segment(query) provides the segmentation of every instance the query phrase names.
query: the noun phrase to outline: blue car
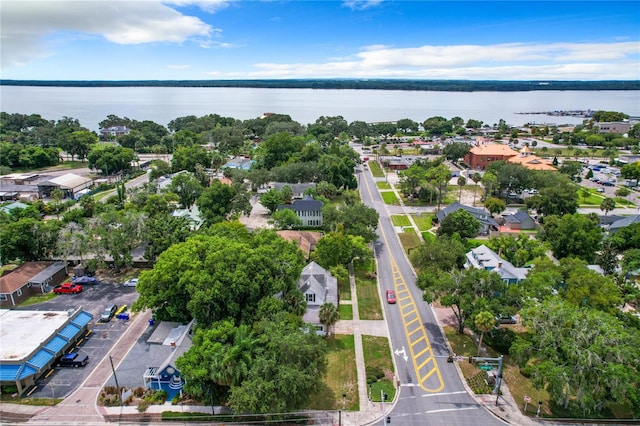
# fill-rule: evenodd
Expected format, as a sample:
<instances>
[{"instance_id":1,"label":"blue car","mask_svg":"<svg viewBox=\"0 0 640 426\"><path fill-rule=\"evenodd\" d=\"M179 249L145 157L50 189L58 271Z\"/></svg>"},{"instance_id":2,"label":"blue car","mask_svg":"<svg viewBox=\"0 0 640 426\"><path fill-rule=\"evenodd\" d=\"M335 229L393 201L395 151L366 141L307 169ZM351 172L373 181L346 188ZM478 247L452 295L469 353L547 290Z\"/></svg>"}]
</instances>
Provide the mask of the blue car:
<instances>
[{"instance_id":1,"label":"blue car","mask_svg":"<svg viewBox=\"0 0 640 426\"><path fill-rule=\"evenodd\" d=\"M88 276L82 276L78 277L74 276L72 279L72 282L78 284L97 284L98 282L97 278Z\"/></svg>"}]
</instances>

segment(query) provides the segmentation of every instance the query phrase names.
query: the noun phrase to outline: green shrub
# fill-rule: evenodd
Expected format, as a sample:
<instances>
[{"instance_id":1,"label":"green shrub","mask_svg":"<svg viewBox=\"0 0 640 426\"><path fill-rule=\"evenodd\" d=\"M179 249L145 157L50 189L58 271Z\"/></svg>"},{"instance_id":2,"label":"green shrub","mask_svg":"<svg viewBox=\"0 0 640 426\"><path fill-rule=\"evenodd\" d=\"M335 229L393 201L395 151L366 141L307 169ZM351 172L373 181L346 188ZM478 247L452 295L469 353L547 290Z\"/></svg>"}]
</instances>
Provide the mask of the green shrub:
<instances>
[{"instance_id":1,"label":"green shrub","mask_svg":"<svg viewBox=\"0 0 640 426\"><path fill-rule=\"evenodd\" d=\"M376 378L376 380L378 380L384 377L385 375L382 369L378 367L374 366L367 366L366 369L366 375L368 376L372 376Z\"/></svg>"},{"instance_id":2,"label":"green shrub","mask_svg":"<svg viewBox=\"0 0 640 426\"><path fill-rule=\"evenodd\" d=\"M144 399L140 401L137 407L138 412L146 412L146 411L151 404L149 400L145 399Z\"/></svg>"},{"instance_id":3,"label":"green shrub","mask_svg":"<svg viewBox=\"0 0 640 426\"><path fill-rule=\"evenodd\" d=\"M504 354L508 354L512 344L516 341L516 336L512 329L506 328L501 328L493 330L485 336L485 342L499 352Z\"/></svg>"},{"instance_id":4,"label":"green shrub","mask_svg":"<svg viewBox=\"0 0 640 426\"><path fill-rule=\"evenodd\" d=\"M13 385L8 385L6 386L2 386L0 392L0 393L10 395L17 393L18 391L17 387Z\"/></svg>"}]
</instances>

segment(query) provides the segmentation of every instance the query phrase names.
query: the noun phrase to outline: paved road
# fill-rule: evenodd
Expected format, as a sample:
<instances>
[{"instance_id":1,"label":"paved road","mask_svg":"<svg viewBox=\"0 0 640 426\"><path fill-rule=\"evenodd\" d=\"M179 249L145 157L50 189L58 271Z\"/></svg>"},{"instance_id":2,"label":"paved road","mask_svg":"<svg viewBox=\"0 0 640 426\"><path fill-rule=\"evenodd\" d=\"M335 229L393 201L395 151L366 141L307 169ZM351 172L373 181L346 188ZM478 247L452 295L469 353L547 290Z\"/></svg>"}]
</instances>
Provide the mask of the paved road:
<instances>
[{"instance_id":1,"label":"paved road","mask_svg":"<svg viewBox=\"0 0 640 426\"><path fill-rule=\"evenodd\" d=\"M393 424L409 425L467 425L471 424L496 425L504 424L487 412L467 391L454 365L446 362L449 349L431 307L422 300L422 293L415 285L415 275L404 253L389 217L389 211L378 193L374 179L369 172L359 170L359 177L361 197L364 203L376 209L380 216L378 235L379 239L375 246L381 295L383 301L386 289L395 289L398 303L394 305L385 304L385 314L389 329L400 387L395 403L390 409L389 415Z\"/></svg>"}]
</instances>

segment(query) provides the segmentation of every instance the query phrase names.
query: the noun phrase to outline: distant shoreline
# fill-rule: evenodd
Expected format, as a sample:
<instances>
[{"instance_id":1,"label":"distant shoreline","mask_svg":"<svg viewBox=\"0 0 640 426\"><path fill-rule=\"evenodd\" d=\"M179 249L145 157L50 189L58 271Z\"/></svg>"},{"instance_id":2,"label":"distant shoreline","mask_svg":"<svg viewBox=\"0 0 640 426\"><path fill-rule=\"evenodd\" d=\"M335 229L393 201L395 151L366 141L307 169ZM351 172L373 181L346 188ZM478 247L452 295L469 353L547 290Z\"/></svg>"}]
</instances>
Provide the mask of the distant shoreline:
<instances>
[{"instance_id":1,"label":"distant shoreline","mask_svg":"<svg viewBox=\"0 0 640 426\"><path fill-rule=\"evenodd\" d=\"M640 90L640 80L576 81L490 81L454 80L337 80L306 79L276 80L120 80L116 81L94 80L50 80L13 80L1 79L0 86L70 87L180 87L203 88L249 88L294 89L351 90L385 90L418 91L470 92L479 91L504 92L527 91L571 91Z\"/></svg>"}]
</instances>

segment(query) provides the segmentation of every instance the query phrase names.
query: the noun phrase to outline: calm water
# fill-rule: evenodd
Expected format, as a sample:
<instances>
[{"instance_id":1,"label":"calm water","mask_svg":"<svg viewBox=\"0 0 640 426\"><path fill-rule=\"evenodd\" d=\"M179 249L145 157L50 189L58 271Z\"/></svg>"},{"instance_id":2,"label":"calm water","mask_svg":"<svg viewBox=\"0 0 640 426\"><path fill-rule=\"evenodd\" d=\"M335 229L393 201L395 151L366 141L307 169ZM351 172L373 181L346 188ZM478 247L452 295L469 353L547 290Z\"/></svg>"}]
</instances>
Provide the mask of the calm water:
<instances>
[{"instance_id":1,"label":"calm water","mask_svg":"<svg viewBox=\"0 0 640 426\"><path fill-rule=\"evenodd\" d=\"M0 110L9 113L39 114L45 119L56 120L66 116L78 119L82 125L92 130L98 130L98 123L111 114L138 120L150 120L165 125L174 118L190 115L201 116L214 113L243 120L258 117L265 112L288 114L296 121L304 125L315 122L318 117L342 115L348 122L359 120L367 122L391 121L406 118L421 122L432 116L455 117L480 120L491 125L503 119L512 125L533 123L580 124L583 119L570 117L555 117L543 115L521 115L516 113L561 110L606 110L623 112L632 116L640 116L640 91L566 91L512 92L437 92L415 91L348 90L221 88L179 88L165 87L87 88L0 86Z\"/></svg>"}]
</instances>

